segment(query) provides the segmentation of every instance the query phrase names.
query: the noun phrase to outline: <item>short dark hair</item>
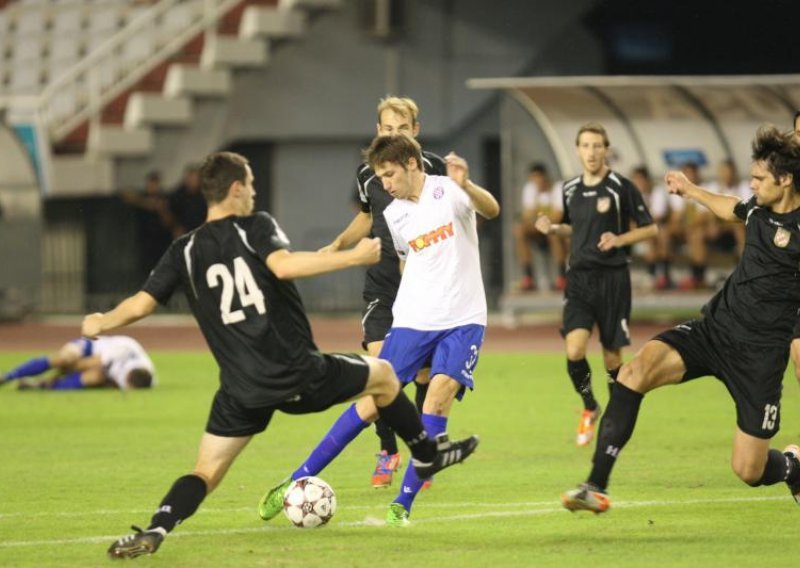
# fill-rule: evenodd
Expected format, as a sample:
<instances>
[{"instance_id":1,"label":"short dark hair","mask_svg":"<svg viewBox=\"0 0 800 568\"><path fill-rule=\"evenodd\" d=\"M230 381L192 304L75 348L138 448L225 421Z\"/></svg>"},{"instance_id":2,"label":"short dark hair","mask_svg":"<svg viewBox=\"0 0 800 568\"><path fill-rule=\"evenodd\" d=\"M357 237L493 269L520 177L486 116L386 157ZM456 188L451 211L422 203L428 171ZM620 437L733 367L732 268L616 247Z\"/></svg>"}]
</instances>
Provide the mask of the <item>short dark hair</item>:
<instances>
[{"instance_id":1,"label":"short dark hair","mask_svg":"<svg viewBox=\"0 0 800 568\"><path fill-rule=\"evenodd\" d=\"M219 203L227 197L231 185L235 182L245 183L247 175L246 167L249 163L247 159L239 154L231 152L219 152L207 156L200 167L199 174L201 191L208 205Z\"/></svg>"},{"instance_id":2,"label":"short dark hair","mask_svg":"<svg viewBox=\"0 0 800 568\"><path fill-rule=\"evenodd\" d=\"M636 175L640 175L645 178L649 180L651 179L651 175L647 166L643 165L638 166L634 167L631 173L632 176Z\"/></svg>"},{"instance_id":3,"label":"short dark hair","mask_svg":"<svg viewBox=\"0 0 800 568\"><path fill-rule=\"evenodd\" d=\"M153 378L152 374L147 369L133 369L128 374L126 378L126 383L128 387L133 389L148 388L152 387Z\"/></svg>"},{"instance_id":4,"label":"short dark hair","mask_svg":"<svg viewBox=\"0 0 800 568\"><path fill-rule=\"evenodd\" d=\"M792 184L795 191L800 193L800 143L795 139L793 131L781 132L776 126L769 124L759 128L752 143L752 158L753 162L764 161L768 170L776 180L787 175L791 175L793 179Z\"/></svg>"},{"instance_id":5,"label":"short dark hair","mask_svg":"<svg viewBox=\"0 0 800 568\"><path fill-rule=\"evenodd\" d=\"M546 165L541 162L534 162L529 165L528 172L530 174L536 173L544 176L548 176L548 171Z\"/></svg>"},{"instance_id":6,"label":"short dark hair","mask_svg":"<svg viewBox=\"0 0 800 568\"><path fill-rule=\"evenodd\" d=\"M576 136L575 144L578 146L580 137L584 132L589 132L601 135L603 138L605 147L609 147L610 143L608 135L606 130L604 126L598 122L590 122L581 126Z\"/></svg>"},{"instance_id":7,"label":"short dark hair","mask_svg":"<svg viewBox=\"0 0 800 568\"><path fill-rule=\"evenodd\" d=\"M399 164L405 169L408 162L411 158L415 159L421 171L424 171L421 148L418 142L412 138L404 135L398 135L394 136L377 136L363 153L364 159L373 170L378 166L386 162Z\"/></svg>"}]
</instances>

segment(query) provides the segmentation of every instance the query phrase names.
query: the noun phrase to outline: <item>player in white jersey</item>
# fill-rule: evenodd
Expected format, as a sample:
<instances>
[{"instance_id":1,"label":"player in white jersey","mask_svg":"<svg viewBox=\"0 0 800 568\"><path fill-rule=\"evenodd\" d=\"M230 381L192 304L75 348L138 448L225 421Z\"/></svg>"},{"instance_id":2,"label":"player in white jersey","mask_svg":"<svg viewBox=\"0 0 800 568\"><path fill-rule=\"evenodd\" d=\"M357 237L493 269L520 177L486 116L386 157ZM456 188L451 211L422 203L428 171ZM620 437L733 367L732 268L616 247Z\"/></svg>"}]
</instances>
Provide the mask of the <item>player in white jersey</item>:
<instances>
[{"instance_id":1,"label":"player in white jersey","mask_svg":"<svg viewBox=\"0 0 800 568\"><path fill-rule=\"evenodd\" d=\"M136 340L127 336L101 336L94 340L82 338L68 342L53 355L37 357L27 361L0 377L0 386L6 382L37 376L52 369L53 375L44 379L23 381L19 383L20 388L34 388L56 390L67 390L104 387L122 389L149 388L155 384L155 368L152 361L143 348Z\"/></svg>"},{"instance_id":2,"label":"player in white jersey","mask_svg":"<svg viewBox=\"0 0 800 568\"><path fill-rule=\"evenodd\" d=\"M366 152L367 161L394 201L383 211L400 259L403 274L393 308L393 324L385 339L380 357L390 362L403 385L412 382L423 365L431 360L430 383L422 409L422 421L428 436L436 437L440 444L447 444L446 425L453 402L474 386L473 375L485 331L487 308L480 267L475 213L491 220L499 214L499 204L489 192L470 181L467 163L453 153L445 157L449 177L425 175L420 146L410 136L378 136ZM365 428L378 417L374 403L365 396L356 403L354 412L346 411L291 478L318 474ZM390 526L407 525L411 504L424 483L412 468L407 468L398 498L390 505L386 520Z\"/></svg>"}]
</instances>

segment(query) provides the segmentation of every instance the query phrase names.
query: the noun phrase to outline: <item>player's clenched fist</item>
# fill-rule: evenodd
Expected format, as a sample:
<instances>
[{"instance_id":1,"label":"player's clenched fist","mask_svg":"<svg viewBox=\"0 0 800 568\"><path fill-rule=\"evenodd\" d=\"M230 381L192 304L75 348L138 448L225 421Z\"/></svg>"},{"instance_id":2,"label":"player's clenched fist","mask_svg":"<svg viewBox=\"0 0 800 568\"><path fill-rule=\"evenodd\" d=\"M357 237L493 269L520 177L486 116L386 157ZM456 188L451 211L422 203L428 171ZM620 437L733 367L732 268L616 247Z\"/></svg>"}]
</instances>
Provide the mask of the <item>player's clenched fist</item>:
<instances>
[{"instance_id":1,"label":"player's clenched fist","mask_svg":"<svg viewBox=\"0 0 800 568\"><path fill-rule=\"evenodd\" d=\"M374 238L362 238L353 250L358 264L376 264L380 259L380 238L376 237Z\"/></svg>"},{"instance_id":2,"label":"player's clenched fist","mask_svg":"<svg viewBox=\"0 0 800 568\"><path fill-rule=\"evenodd\" d=\"M540 213L535 222L535 229L545 235L549 235L552 224L552 221L548 216Z\"/></svg>"},{"instance_id":3,"label":"player's clenched fist","mask_svg":"<svg viewBox=\"0 0 800 568\"><path fill-rule=\"evenodd\" d=\"M683 173L679 171L669 171L665 176L665 181L669 192L677 195L684 196L688 188L693 185Z\"/></svg>"},{"instance_id":4,"label":"player's clenched fist","mask_svg":"<svg viewBox=\"0 0 800 568\"><path fill-rule=\"evenodd\" d=\"M85 316L82 325L82 330L81 332L84 337L90 338L94 338L98 336L101 330L101 326L100 325L103 314L101 313L93 313Z\"/></svg>"}]
</instances>

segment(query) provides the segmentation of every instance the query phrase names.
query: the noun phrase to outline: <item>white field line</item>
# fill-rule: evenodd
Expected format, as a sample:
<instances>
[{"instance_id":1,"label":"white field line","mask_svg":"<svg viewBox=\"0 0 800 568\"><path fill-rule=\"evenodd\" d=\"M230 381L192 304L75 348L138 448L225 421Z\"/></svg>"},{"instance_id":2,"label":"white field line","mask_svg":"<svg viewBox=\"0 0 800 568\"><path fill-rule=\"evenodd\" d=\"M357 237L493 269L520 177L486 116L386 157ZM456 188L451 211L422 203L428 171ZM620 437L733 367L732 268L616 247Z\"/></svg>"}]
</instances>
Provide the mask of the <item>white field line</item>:
<instances>
[{"instance_id":1,"label":"white field line","mask_svg":"<svg viewBox=\"0 0 800 568\"><path fill-rule=\"evenodd\" d=\"M551 502L484 503L480 504L472 503L438 503L435 508L490 507L495 508L514 507L514 511L484 511L470 514L425 518L412 521L414 525L476 520L492 517L496 518L525 516L530 517L566 512L562 507L553 507ZM654 507L674 507L713 504L786 501L788 497L766 496L762 497L750 497L707 499L679 500L625 501L613 504L613 509ZM110 543L121 535L112 535L96 536L62 539L15 541L0 541L0 548ZM170 535L170 539L178 537L209 536L241 534L286 530L297 530L293 527L263 525L256 527L194 531L179 531ZM349 527L382 526L383 521L368 517L362 521L335 523L334 527ZM231 509L205 509L205 513L216 513L246 511L252 511L252 508L233 508ZM142 511L100 511L99 514L114 514L127 513L133 515ZM347 509L376 509L371 506L354 506ZM544 505L549 507L528 509L528 507L540 507ZM432 508L432 504L426 504L425 508ZM87 515L92 513L81 513Z\"/></svg>"}]
</instances>

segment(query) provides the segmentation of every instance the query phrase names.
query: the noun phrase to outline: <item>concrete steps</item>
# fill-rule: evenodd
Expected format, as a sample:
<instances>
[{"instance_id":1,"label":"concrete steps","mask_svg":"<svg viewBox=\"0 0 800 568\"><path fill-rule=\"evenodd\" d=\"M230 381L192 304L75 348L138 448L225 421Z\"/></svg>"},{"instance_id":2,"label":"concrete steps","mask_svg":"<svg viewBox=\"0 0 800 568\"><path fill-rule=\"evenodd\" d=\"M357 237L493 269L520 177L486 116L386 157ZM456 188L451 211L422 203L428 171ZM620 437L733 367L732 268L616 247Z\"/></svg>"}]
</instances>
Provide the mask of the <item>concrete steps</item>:
<instances>
[{"instance_id":1,"label":"concrete steps","mask_svg":"<svg viewBox=\"0 0 800 568\"><path fill-rule=\"evenodd\" d=\"M189 125L194 118L193 103L208 99L224 100L232 92L235 70L260 68L270 64L270 40L282 40L302 37L307 29L308 11L339 7L339 0L280 0L277 5L267 6L255 4L246 6L241 15L236 35L207 35L202 45L202 51L198 63L177 62L170 64L160 92L132 91L125 102L122 124L103 124L90 127L84 155L57 155L53 157L53 181L51 191L52 195L67 195L110 192L114 185L114 164L117 159L147 157L154 151L157 128L180 129Z\"/></svg>"}]
</instances>

